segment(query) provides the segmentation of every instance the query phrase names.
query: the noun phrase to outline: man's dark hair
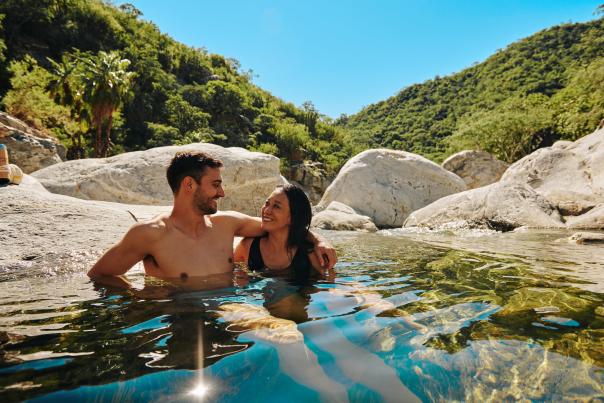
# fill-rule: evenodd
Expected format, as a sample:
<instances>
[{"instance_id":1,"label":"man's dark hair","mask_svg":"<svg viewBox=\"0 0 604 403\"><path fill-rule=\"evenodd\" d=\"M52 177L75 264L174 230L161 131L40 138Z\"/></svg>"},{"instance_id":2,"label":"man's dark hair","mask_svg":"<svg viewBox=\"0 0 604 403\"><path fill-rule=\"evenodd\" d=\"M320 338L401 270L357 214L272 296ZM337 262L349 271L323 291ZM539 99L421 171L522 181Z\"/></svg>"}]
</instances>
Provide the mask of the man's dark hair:
<instances>
[{"instance_id":1,"label":"man's dark hair","mask_svg":"<svg viewBox=\"0 0 604 403\"><path fill-rule=\"evenodd\" d=\"M168 166L166 175L169 185L172 190L173 194L177 194L181 183L185 177L190 176L199 184L206 167L215 168L219 168L223 166L222 161L203 152L186 152L177 152Z\"/></svg>"}]
</instances>

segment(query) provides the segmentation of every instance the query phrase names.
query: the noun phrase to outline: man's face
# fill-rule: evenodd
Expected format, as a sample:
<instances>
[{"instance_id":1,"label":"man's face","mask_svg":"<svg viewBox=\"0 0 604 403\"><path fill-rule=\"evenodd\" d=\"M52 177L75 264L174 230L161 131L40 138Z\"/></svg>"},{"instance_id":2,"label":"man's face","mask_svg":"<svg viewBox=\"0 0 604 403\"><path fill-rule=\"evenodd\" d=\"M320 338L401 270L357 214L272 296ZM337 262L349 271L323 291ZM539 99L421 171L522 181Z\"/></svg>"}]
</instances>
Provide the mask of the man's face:
<instances>
[{"instance_id":1,"label":"man's face","mask_svg":"<svg viewBox=\"0 0 604 403\"><path fill-rule=\"evenodd\" d=\"M195 192L193 195L193 202L194 206L202 215L213 214L217 212L217 203L220 198L224 197L224 191L222 187L222 180L220 168L211 168L207 167Z\"/></svg>"}]
</instances>

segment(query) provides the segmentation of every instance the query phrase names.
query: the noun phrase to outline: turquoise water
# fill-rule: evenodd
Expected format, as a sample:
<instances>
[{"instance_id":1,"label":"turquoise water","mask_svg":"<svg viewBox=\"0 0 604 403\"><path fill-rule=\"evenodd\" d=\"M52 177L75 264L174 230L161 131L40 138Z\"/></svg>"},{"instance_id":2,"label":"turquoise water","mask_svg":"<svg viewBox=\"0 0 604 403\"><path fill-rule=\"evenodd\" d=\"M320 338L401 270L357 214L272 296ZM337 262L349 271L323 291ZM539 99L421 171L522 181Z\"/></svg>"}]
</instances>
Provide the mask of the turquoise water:
<instances>
[{"instance_id":1,"label":"turquoise water","mask_svg":"<svg viewBox=\"0 0 604 403\"><path fill-rule=\"evenodd\" d=\"M249 275L241 271L227 278L192 279L176 284L145 278L139 268L129 275L131 290L120 284L92 284L81 270L34 267L27 274L7 271L0 273L0 400L47 401L70 399L94 401L198 401L201 396L209 401L493 401L526 399L535 401L604 399L604 247L580 246L566 242L566 233L472 234L414 234L392 231L378 234L328 234L341 253L335 276L305 282L283 277Z\"/></svg>"}]
</instances>

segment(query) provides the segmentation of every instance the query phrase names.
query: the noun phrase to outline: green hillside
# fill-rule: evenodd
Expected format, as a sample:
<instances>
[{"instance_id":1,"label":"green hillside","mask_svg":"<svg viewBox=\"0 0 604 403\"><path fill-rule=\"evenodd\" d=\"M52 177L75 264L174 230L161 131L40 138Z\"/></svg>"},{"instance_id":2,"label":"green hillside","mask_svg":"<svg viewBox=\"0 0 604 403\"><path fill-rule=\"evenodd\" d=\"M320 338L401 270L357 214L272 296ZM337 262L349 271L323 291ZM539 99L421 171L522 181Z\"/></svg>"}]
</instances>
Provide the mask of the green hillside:
<instances>
[{"instance_id":1,"label":"green hillside","mask_svg":"<svg viewBox=\"0 0 604 403\"><path fill-rule=\"evenodd\" d=\"M511 162L536 148L549 145L557 139L574 139L593 131L604 114L604 18L585 23L567 24L550 28L508 46L483 62L452 75L409 86L387 100L369 106L353 116L340 118L339 123L350 131L351 140L356 149L383 147L406 150L440 161L451 153L463 148L483 148Z\"/></svg>"},{"instance_id":2,"label":"green hillside","mask_svg":"<svg viewBox=\"0 0 604 403\"><path fill-rule=\"evenodd\" d=\"M181 144L197 141L209 141L226 146L239 146L275 154L282 159L284 169L293 161L305 159L324 162L329 172L336 172L350 154L344 146L344 130L335 126L318 112L310 102L297 107L274 96L253 84L251 72L242 71L236 60L186 46L161 33L155 25L143 20L140 11L130 5L116 6L97 0L2 0L0 4L0 95L3 109L42 130L61 139L67 146L75 147L80 136L84 141L83 146L91 157L95 130L110 127L112 145L108 154L172 144ZM98 84L92 75L108 63L123 69L123 92L105 93L105 97L117 97L118 103L104 104L99 93L86 88ZM119 64L123 57L131 62ZM96 110L92 107L96 97Z\"/></svg>"},{"instance_id":3,"label":"green hillside","mask_svg":"<svg viewBox=\"0 0 604 403\"><path fill-rule=\"evenodd\" d=\"M409 86L387 100L370 106L350 117L343 116L335 122L320 114L310 102L299 107L278 98L253 84L251 72L243 71L236 60L186 46L161 33L153 23L144 21L140 11L128 4L117 7L100 0L2 0L0 4L0 90L1 108L60 140L73 151L71 157L111 154L165 145L205 141L227 146L239 146L280 156L284 172L292 162L306 159L323 162L329 174L334 174L349 157L367 148L384 147L409 151L440 161L452 153L465 148L484 149L510 162L559 139L575 139L592 131L604 116L604 19L553 27L511 45L478 64L452 75ZM115 78L117 85L99 92L98 76ZM96 139L110 133L111 146L102 148Z\"/></svg>"}]
</instances>

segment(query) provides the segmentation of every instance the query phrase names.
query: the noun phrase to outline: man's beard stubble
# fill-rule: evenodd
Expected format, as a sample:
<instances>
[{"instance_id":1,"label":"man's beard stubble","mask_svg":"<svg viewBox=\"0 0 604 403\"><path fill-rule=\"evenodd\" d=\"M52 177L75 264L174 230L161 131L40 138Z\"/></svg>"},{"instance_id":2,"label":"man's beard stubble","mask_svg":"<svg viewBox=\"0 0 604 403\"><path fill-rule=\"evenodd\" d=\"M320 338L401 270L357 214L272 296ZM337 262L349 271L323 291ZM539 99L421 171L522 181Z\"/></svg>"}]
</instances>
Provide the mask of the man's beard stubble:
<instances>
[{"instance_id":1,"label":"man's beard stubble","mask_svg":"<svg viewBox=\"0 0 604 403\"><path fill-rule=\"evenodd\" d=\"M195 208L203 215L213 214L217 212L217 208L210 203L214 200L218 201L218 198L210 197L204 197L201 192L199 188L194 195L193 203Z\"/></svg>"}]
</instances>

